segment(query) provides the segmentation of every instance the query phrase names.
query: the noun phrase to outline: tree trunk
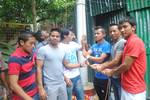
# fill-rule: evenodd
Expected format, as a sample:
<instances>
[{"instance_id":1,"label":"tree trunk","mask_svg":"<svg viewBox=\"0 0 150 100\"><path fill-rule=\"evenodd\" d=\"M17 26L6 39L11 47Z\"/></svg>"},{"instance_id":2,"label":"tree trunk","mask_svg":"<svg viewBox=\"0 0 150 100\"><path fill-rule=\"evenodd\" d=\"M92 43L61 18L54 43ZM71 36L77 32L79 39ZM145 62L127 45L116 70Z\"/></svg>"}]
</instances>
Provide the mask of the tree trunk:
<instances>
[{"instance_id":1,"label":"tree trunk","mask_svg":"<svg viewBox=\"0 0 150 100\"><path fill-rule=\"evenodd\" d=\"M36 32L37 31L37 27L36 18L37 17L36 12L36 1L34 0L32 0L32 8L33 20L33 31Z\"/></svg>"}]
</instances>

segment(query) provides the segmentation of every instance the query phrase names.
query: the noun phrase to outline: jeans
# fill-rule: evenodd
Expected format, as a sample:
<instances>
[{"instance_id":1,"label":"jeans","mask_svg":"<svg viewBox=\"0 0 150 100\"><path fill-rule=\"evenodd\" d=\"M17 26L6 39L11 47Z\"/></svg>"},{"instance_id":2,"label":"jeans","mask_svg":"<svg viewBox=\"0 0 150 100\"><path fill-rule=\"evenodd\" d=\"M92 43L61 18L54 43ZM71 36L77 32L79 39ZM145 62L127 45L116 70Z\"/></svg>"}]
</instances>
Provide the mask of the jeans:
<instances>
[{"instance_id":1,"label":"jeans","mask_svg":"<svg viewBox=\"0 0 150 100\"><path fill-rule=\"evenodd\" d=\"M77 99L78 100L84 100L84 95L83 86L81 81L81 77L80 76L76 76L78 77L72 78L71 77L72 85L71 87L67 87L68 100L72 100L72 95L74 92Z\"/></svg>"},{"instance_id":2,"label":"jeans","mask_svg":"<svg viewBox=\"0 0 150 100\"><path fill-rule=\"evenodd\" d=\"M108 100L109 90L109 86L108 79L99 79L95 77L94 78L94 87L97 94L99 98L99 100Z\"/></svg>"},{"instance_id":3,"label":"jeans","mask_svg":"<svg viewBox=\"0 0 150 100\"><path fill-rule=\"evenodd\" d=\"M36 94L32 97L33 99L34 100L40 100L39 94L38 93Z\"/></svg>"},{"instance_id":4,"label":"jeans","mask_svg":"<svg viewBox=\"0 0 150 100\"><path fill-rule=\"evenodd\" d=\"M121 85L120 78L111 78L111 85L113 88L115 99L116 100L121 100Z\"/></svg>"}]
</instances>

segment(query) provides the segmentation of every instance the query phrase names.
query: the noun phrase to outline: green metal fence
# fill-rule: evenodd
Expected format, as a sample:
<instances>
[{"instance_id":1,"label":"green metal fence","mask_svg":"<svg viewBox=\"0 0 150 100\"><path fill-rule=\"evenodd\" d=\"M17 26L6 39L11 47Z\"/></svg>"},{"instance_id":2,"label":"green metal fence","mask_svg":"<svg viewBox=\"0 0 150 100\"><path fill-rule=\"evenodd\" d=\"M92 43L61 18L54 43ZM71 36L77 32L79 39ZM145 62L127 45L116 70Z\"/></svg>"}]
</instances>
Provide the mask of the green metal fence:
<instances>
[{"instance_id":1,"label":"green metal fence","mask_svg":"<svg viewBox=\"0 0 150 100\"><path fill-rule=\"evenodd\" d=\"M124 4L125 0L86 0L88 1L90 10L91 16L93 16L106 13L116 10L118 10L122 8L124 8L125 4L125 2Z\"/></svg>"}]
</instances>

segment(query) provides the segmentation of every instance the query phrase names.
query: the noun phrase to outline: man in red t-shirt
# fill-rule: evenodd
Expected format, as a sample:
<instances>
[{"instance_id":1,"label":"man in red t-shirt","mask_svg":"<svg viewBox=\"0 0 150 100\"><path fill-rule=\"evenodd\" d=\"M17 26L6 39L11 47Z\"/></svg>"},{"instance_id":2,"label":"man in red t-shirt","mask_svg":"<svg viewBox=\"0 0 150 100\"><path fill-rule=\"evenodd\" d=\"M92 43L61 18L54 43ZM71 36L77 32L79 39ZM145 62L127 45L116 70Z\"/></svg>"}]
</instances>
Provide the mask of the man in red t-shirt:
<instances>
[{"instance_id":1,"label":"man in red t-shirt","mask_svg":"<svg viewBox=\"0 0 150 100\"><path fill-rule=\"evenodd\" d=\"M35 61L35 57L32 51L33 51L34 45L36 41L36 40L32 33L30 32L28 33L23 33L19 36L18 41L18 45L19 45L16 49L11 55L8 62L8 68L9 66L8 73L9 77L10 87L12 91L12 100L39 100L38 94L38 90L36 82L36 72Z\"/></svg>"},{"instance_id":2,"label":"man in red t-shirt","mask_svg":"<svg viewBox=\"0 0 150 100\"><path fill-rule=\"evenodd\" d=\"M137 37L135 33L136 31L136 24L133 18L129 17L126 17L126 18L120 21L119 23L120 27L120 31L121 31L124 37L127 41L125 45L124 50L122 61L122 63L120 66L113 69L109 69L103 70L103 74L104 73L109 76L120 74L121 74L121 88L122 86L121 95L121 100L146 100L146 85L144 80L144 76L146 71L146 52L143 41L138 37Z\"/></svg>"}]
</instances>

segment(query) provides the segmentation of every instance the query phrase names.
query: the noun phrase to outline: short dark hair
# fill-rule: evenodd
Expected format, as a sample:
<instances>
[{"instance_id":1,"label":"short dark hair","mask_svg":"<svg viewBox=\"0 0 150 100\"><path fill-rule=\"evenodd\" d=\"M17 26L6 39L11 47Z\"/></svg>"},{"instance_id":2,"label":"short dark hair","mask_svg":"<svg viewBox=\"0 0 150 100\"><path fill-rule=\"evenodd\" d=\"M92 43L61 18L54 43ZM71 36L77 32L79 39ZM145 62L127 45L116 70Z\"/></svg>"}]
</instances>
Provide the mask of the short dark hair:
<instances>
[{"instance_id":1,"label":"short dark hair","mask_svg":"<svg viewBox=\"0 0 150 100\"><path fill-rule=\"evenodd\" d=\"M120 26L116 23L112 23L108 26L110 27L115 26Z\"/></svg>"},{"instance_id":2,"label":"short dark hair","mask_svg":"<svg viewBox=\"0 0 150 100\"><path fill-rule=\"evenodd\" d=\"M128 16L124 17L121 21L120 19L119 24L120 25L124 23L127 22L132 26L136 26L136 22L134 18L130 16Z\"/></svg>"},{"instance_id":3,"label":"short dark hair","mask_svg":"<svg viewBox=\"0 0 150 100\"><path fill-rule=\"evenodd\" d=\"M29 40L30 37L35 37L35 33L33 32L23 32L23 34L22 32L18 38L18 41L17 41L19 45L20 46L21 46L20 42L21 40L25 42Z\"/></svg>"},{"instance_id":4,"label":"short dark hair","mask_svg":"<svg viewBox=\"0 0 150 100\"><path fill-rule=\"evenodd\" d=\"M50 32L50 36L51 34L51 33L55 31L59 33L60 35L61 33L59 28L52 28Z\"/></svg>"},{"instance_id":5,"label":"short dark hair","mask_svg":"<svg viewBox=\"0 0 150 100\"><path fill-rule=\"evenodd\" d=\"M107 34L106 33L105 29L101 26L96 26L94 29L96 30L101 29L101 31L103 34Z\"/></svg>"},{"instance_id":6,"label":"short dark hair","mask_svg":"<svg viewBox=\"0 0 150 100\"><path fill-rule=\"evenodd\" d=\"M35 33L35 37L38 42L42 42L41 37L40 39L41 35L41 30L39 30Z\"/></svg>"},{"instance_id":7,"label":"short dark hair","mask_svg":"<svg viewBox=\"0 0 150 100\"><path fill-rule=\"evenodd\" d=\"M70 32L70 30L68 29L62 29L61 32L61 40L65 39L64 38L64 36L68 36Z\"/></svg>"}]
</instances>

